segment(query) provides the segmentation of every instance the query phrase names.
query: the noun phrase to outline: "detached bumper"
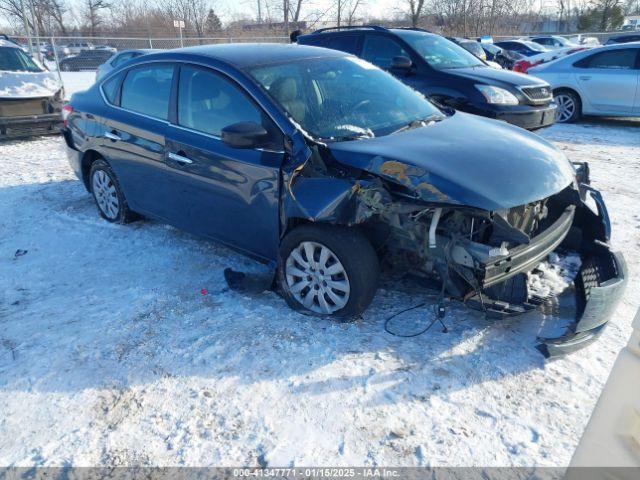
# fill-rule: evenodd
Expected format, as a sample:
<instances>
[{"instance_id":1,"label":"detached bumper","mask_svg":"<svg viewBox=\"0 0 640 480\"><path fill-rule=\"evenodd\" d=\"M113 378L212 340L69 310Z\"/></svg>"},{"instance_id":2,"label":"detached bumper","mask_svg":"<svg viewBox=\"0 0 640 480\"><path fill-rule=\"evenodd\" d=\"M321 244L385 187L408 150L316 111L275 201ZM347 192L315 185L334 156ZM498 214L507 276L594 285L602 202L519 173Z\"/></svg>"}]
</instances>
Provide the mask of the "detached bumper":
<instances>
[{"instance_id":1,"label":"detached bumper","mask_svg":"<svg viewBox=\"0 0 640 480\"><path fill-rule=\"evenodd\" d=\"M595 341L605 328L623 294L627 281L627 269L623 256L619 253L611 252L608 246L603 244L583 264L576 280L576 292L578 303L578 315L575 323L568 327L564 335L554 338L540 338L541 343L537 347L546 358L568 354L584 347Z\"/></svg>"},{"instance_id":2,"label":"detached bumper","mask_svg":"<svg viewBox=\"0 0 640 480\"><path fill-rule=\"evenodd\" d=\"M470 112L500 120L530 130L546 127L552 125L555 121L555 117L557 106L554 102L548 105L542 106L520 105L509 106L491 105L487 105L483 107L478 107L478 112Z\"/></svg>"},{"instance_id":3,"label":"detached bumper","mask_svg":"<svg viewBox=\"0 0 640 480\"><path fill-rule=\"evenodd\" d=\"M14 117L0 117L0 140L12 139L33 136L53 134L59 134L63 124L60 113L34 115Z\"/></svg>"}]
</instances>

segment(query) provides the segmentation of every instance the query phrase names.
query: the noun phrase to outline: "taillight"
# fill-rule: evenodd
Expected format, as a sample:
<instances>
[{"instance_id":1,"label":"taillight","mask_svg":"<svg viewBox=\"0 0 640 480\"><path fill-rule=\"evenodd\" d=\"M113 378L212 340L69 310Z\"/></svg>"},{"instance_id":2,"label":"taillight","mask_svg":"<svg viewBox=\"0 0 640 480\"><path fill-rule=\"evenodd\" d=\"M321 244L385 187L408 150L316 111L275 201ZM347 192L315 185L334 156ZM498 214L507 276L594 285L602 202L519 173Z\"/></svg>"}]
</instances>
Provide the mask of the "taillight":
<instances>
[{"instance_id":1,"label":"taillight","mask_svg":"<svg viewBox=\"0 0 640 480\"><path fill-rule=\"evenodd\" d=\"M73 107L69 104L67 104L63 106L61 113L62 118L64 127L67 127L68 119L70 115L73 111Z\"/></svg>"}]
</instances>

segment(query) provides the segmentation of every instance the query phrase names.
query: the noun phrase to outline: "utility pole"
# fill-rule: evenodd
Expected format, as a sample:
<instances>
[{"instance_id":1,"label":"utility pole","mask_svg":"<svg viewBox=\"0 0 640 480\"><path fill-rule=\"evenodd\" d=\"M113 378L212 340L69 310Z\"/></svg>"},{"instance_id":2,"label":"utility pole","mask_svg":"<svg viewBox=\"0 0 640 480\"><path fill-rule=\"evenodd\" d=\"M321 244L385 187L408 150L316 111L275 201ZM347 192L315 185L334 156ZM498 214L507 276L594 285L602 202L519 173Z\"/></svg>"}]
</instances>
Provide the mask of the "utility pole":
<instances>
[{"instance_id":1,"label":"utility pole","mask_svg":"<svg viewBox=\"0 0 640 480\"><path fill-rule=\"evenodd\" d=\"M262 23L261 6L261 0L257 0L257 12L258 14L257 23L260 24Z\"/></svg>"},{"instance_id":2,"label":"utility pole","mask_svg":"<svg viewBox=\"0 0 640 480\"><path fill-rule=\"evenodd\" d=\"M284 16L285 35L289 35L289 0L283 0Z\"/></svg>"},{"instance_id":3,"label":"utility pole","mask_svg":"<svg viewBox=\"0 0 640 480\"><path fill-rule=\"evenodd\" d=\"M42 62L42 55L40 49L40 44L39 31L37 23L37 18L35 14L35 10L33 0L29 0L33 26L34 30L36 46L36 50L37 56L38 61Z\"/></svg>"},{"instance_id":4,"label":"utility pole","mask_svg":"<svg viewBox=\"0 0 640 480\"><path fill-rule=\"evenodd\" d=\"M31 39L31 34L29 26L29 23L26 11L24 0L21 0L22 19L23 21L26 37L27 35L27 41L29 48L30 54L33 55L33 49Z\"/></svg>"}]
</instances>

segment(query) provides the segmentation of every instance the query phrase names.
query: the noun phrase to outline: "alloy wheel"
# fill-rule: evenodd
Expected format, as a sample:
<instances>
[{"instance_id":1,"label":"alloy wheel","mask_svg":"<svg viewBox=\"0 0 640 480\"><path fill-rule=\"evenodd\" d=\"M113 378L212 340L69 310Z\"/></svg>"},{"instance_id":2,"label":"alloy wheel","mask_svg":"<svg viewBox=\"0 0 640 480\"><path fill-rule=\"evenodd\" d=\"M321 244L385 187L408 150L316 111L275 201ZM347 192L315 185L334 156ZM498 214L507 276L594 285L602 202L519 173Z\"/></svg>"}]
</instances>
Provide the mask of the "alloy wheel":
<instances>
[{"instance_id":1,"label":"alloy wheel","mask_svg":"<svg viewBox=\"0 0 640 480\"><path fill-rule=\"evenodd\" d=\"M560 123L566 122L574 116L577 107L575 100L571 96L564 94L560 94L555 97L555 100L558 105L556 113L556 121Z\"/></svg>"},{"instance_id":2,"label":"alloy wheel","mask_svg":"<svg viewBox=\"0 0 640 480\"><path fill-rule=\"evenodd\" d=\"M92 180L92 188L94 196L99 207L103 214L108 218L112 220L116 219L119 213L119 202L115 185L107 173L102 170L95 170Z\"/></svg>"},{"instance_id":3,"label":"alloy wheel","mask_svg":"<svg viewBox=\"0 0 640 480\"><path fill-rule=\"evenodd\" d=\"M285 273L288 289L295 299L307 309L320 314L331 314L345 307L349 299L350 291L350 283L345 268L337 257L329 248L316 242L304 241L291 251L285 263Z\"/></svg>"}]
</instances>

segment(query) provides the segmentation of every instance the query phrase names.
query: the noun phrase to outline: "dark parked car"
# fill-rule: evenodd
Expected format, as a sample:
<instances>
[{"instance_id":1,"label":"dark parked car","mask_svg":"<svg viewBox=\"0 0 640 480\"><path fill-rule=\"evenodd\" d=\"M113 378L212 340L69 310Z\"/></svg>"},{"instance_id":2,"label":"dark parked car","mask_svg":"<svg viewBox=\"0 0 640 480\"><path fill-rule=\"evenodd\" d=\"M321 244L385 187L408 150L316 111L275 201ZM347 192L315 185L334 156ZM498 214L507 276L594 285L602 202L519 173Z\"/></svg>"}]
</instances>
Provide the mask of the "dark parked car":
<instances>
[{"instance_id":1,"label":"dark parked car","mask_svg":"<svg viewBox=\"0 0 640 480\"><path fill-rule=\"evenodd\" d=\"M98 68L96 72L96 80L97 80L103 77L112 70L132 59L156 51L152 49L130 49L128 50L124 50L114 55L101 65Z\"/></svg>"},{"instance_id":2,"label":"dark parked car","mask_svg":"<svg viewBox=\"0 0 640 480\"><path fill-rule=\"evenodd\" d=\"M541 53L549 51L546 47L532 41L520 40L507 40L503 41L495 42L495 46L496 45L504 49L516 52L526 57L537 55Z\"/></svg>"},{"instance_id":3,"label":"dark parked car","mask_svg":"<svg viewBox=\"0 0 640 480\"><path fill-rule=\"evenodd\" d=\"M504 49L492 43L479 43L487 55L487 60L496 62L505 69L512 70L515 63L524 57L521 54Z\"/></svg>"},{"instance_id":4,"label":"dark parked car","mask_svg":"<svg viewBox=\"0 0 640 480\"><path fill-rule=\"evenodd\" d=\"M445 37L449 40L455 43L471 53L478 58L484 61L488 59L485 51L482 47L479 42L463 38L453 37Z\"/></svg>"},{"instance_id":5,"label":"dark parked car","mask_svg":"<svg viewBox=\"0 0 640 480\"><path fill-rule=\"evenodd\" d=\"M62 125L61 110L64 98L64 91L57 75L47 70L26 53L22 49L18 44L12 41L0 39L0 139L13 138L47 134L58 134Z\"/></svg>"},{"instance_id":6,"label":"dark parked car","mask_svg":"<svg viewBox=\"0 0 640 480\"><path fill-rule=\"evenodd\" d=\"M337 51L292 45L239 44L195 47L144 55L115 70L88 90L74 94L66 110L65 138L72 168L93 196L103 219L124 224L142 214L227 245L266 263L274 274L265 285L277 278L288 305L305 313L349 318L363 312L375 296L381 263L437 279L446 294L483 305L487 312L499 315L525 312L538 300L528 295L525 276L558 247L580 251L584 263L577 282L589 289L575 322L562 338L543 341L540 347L547 356L571 351L593 340L606 323L624 286L623 260L608 250L609 220L600 194L589 185L587 164L572 165L561 152L538 136L507 124L450 110L444 112L387 73L355 57ZM598 203L598 214L582 202L590 195Z\"/></svg>"},{"instance_id":7,"label":"dark parked car","mask_svg":"<svg viewBox=\"0 0 640 480\"><path fill-rule=\"evenodd\" d=\"M110 50L93 49L91 50L83 50L77 55L67 57L59 61L60 69L63 71L72 71L95 70L102 64L108 60L113 54Z\"/></svg>"},{"instance_id":8,"label":"dark parked car","mask_svg":"<svg viewBox=\"0 0 640 480\"><path fill-rule=\"evenodd\" d=\"M299 44L320 46L354 54L392 73L404 82L438 103L459 110L506 121L530 130L554 124L556 106L552 101L551 89L546 83L533 77L492 68L461 47L441 36L414 29L390 29L375 26L366 27L322 29L311 34L299 36L297 40Z\"/></svg>"},{"instance_id":9,"label":"dark parked car","mask_svg":"<svg viewBox=\"0 0 640 480\"><path fill-rule=\"evenodd\" d=\"M640 33L635 33L631 34L627 34L614 36L610 38L606 41L605 45L617 44L621 43L640 42Z\"/></svg>"}]
</instances>

